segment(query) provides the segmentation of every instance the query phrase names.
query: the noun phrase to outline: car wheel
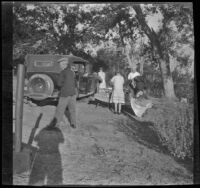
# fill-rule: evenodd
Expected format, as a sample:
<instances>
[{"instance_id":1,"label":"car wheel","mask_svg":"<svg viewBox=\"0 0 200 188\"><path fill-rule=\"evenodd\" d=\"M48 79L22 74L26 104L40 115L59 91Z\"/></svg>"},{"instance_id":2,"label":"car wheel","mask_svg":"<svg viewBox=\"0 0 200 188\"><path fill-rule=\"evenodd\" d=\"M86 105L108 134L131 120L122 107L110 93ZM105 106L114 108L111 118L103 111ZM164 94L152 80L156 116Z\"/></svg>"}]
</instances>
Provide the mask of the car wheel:
<instances>
[{"instance_id":1,"label":"car wheel","mask_svg":"<svg viewBox=\"0 0 200 188\"><path fill-rule=\"evenodd\" d=\"M34 95L31 95L31 99L32 98L36 100L42 100L48 97L49 96L51 96L54 90L54 84L52 80L48 75L44 74L35 74L31 76L28 82L28 92Z\"/></svg>"}]
</instances>

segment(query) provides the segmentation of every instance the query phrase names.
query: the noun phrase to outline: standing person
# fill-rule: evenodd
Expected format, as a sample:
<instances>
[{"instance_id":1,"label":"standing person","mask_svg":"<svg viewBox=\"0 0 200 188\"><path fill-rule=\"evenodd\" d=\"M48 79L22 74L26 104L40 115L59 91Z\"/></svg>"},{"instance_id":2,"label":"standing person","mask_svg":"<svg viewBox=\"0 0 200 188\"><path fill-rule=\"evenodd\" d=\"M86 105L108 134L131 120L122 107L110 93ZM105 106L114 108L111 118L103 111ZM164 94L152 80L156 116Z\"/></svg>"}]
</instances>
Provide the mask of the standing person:
<instances>
[{"instance_id":1,"label":"standing person","mask_svg":"<svg viewBox=\"0 0 200 188\"><path fill-rule=\"evenodd\" d=\"M92 83L92 87L91 85L92 90L96 91L95 92L95 93L99 93L99 86L102 81L101 77L99 76L98 76L97 72L95 72L93 73L94 79Z\"/></svg>"},{"instance_id":2,"label":"standing person","mask_svg":"<svg viewBox=\"0 0 200 188\"><path fill-rule=\"evenodd\" d=\"M100 71L98 72L98 76L101 76L99 77L103 80L102 81L99 85L99 89L105 89L106 88L106 84L105 77L106 76L104 71L103 73L103 68L101 67L100 66Z\"/></svg>"},{"instance_id":3,"label":"standing person","mask_svg":"<svg viewBox=\"0 0 200 188\"><path fill-rule=\"evenodd\" d=\"M57 107L55 114L55 118L57 119L57 126L59 125L62 119L66 109L66 107L68 107L70 116L70 125L72 128L76 128L76 84L75 75L74 71L71 70L71 66L70 66L68 58L63 58L58 61L62 70L59 76L58 85L59 85L61 89L59 101Z\"/></svg>"},{"instance_id":4,"label":"standing person","mask_svg":"<svg viewBox=\"0 0 200 188\"><path fill-rule=\"evenodd\" d=\"M121 75L119 71L118 71L116 75L111 79L111 82L113 86L113 91L111 99L111 102L115 103L114 104L114 111L115 115L116 113L120 114L121 112L121 105L125 103L125 98L123 88L124 83L124 79L122 75Z\"/></svg>"}]
</instances>

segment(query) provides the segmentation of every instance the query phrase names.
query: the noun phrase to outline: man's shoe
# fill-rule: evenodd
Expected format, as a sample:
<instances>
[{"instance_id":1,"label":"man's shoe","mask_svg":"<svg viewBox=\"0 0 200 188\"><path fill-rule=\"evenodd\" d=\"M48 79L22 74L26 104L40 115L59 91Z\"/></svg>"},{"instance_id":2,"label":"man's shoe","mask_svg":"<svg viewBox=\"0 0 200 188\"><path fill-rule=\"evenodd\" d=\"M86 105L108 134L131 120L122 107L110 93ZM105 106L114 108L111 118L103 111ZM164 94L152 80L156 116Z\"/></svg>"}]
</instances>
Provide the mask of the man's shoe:
<instances>
[{"instance_id":1,"label":"man's shoe","mask_svg":"<svg viewBox=\"0 0 200 188\"><path fill-rule=\"evenodd\" d=\"M70 126L75 129L76 127L76 125L75 124L71 124Z\"/></svg>"}]
</instances>

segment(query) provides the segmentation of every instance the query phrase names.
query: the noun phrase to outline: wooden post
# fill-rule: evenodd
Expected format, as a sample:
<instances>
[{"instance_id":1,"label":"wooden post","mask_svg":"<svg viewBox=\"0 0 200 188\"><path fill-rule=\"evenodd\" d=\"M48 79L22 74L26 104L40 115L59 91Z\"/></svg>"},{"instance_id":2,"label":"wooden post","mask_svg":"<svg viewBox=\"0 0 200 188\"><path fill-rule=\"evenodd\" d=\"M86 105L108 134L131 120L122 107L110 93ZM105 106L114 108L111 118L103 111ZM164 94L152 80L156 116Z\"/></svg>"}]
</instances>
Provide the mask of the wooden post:
<instances>
[{"instance_id":1,"label":"wooden post","mask_svg":"<svg viewBox=\"0 0 200 188\"><path fill-rule=\"evenodd\" d=\"M20 152L21 150L22 137L22 133L23 115L23 106L24 88L24 76L25 72L24 65L22 64L18 64L17 80L16 97L15 118L16 116L15 129L15 152Z\"/></svg>"}]
</instances>

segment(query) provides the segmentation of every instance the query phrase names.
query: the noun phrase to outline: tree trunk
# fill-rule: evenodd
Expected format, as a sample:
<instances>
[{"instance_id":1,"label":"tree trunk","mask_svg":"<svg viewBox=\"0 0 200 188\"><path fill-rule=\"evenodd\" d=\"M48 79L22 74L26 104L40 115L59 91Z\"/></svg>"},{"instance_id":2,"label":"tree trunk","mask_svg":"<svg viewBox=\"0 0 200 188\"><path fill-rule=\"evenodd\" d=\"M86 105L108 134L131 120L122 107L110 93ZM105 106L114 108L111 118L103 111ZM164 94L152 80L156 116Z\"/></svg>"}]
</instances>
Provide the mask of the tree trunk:
<instances>
[{"instance_id":1,"label":"tree trunk","mask_svg":"<svg viewBox=\"0 0 200 188\"><path fill-rule=\"evenodd\" d=\"M132 71L135 72L136 70L136 64L134 60L134 56L132 52L132 45L129 41L128 44L125 44L121 29L121 25L120 21L118 22L119 32L121 43L124 49L124 52L126 56L128 63Z\"/></svg>"},{"instance_id":2,"label":"tree trunk","mask_svg":"<svg viewBox=\"0 0 200 188\"><path fill-rule=\"evenodd\" d=\"M139 64L140 74L143 75L143 71L144 63L144 58L142 57L140 57Z\"/></svg>"},{"instance_id":3,"label":"tree trunk","mask_svg":"<svg viewBox=\"0 0 200 188\"><path fill-rule=\"evenodd\" d=\"M133 41L127 41L127 43L128 44L124 45L124 54L125 54L128 61L128 63L130 67L133 72L137 71L137 63L139 63L139 61L137 61L137 57L138 55L139 54L135 53L134 49L135 50Z\"/></svg>"},{"instance_id":4,"label":"tree trunk","mask_svg":"<svg viewBox=\"0 0 200 188\"><path fill-rule=\"evenodd\" d=\"M175 93L174 90L174 84L173 82L171 73L169 69L169 66L167 66L168 62L164 59L160 59L160 63L162 75L163 84L164 88L164 93L165 97L172 99L176 99Z\"/></svg>"},{"instance_id":5,"label":"tree trunk","mask_svg":"<svg viewBox=\"0 0 200 188\"><path fill-rule=\"evenodd\" d=\"M125 54L127 58L128 62L129 65L133 72L137 71L136 70L136 64L134 63L132 55L130 53L130 49L131 51L130 47L129 50L127 46L125 48Z\"/></svg>"},{"instance_id":6,"label":"tree trunk","mask_svg":"<svg viewBox=\"0 0 200 188\"><path fill-rule=\"evenodd\" d=\"M158 37L156 33L155 33L153 29L150 29L145 20L145 18L139 5L138 5L133 6L133 7L136 13L136 17L141 26L142 29L148 37L152 45L155 52L158 56L159 65L161 69L162 78L164 89L165 98L166 97L172 99L176 99L175 93L174 90L174 86L172 77L170 69L170 66L169 55L164 52L164 49L163 51Z\"/></svg>"}]
</instances>

